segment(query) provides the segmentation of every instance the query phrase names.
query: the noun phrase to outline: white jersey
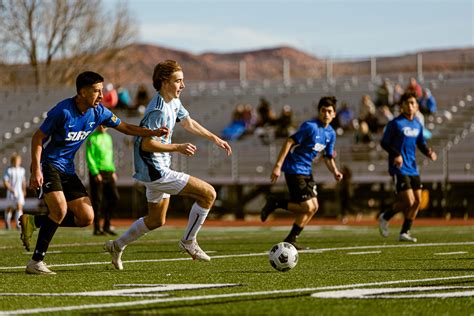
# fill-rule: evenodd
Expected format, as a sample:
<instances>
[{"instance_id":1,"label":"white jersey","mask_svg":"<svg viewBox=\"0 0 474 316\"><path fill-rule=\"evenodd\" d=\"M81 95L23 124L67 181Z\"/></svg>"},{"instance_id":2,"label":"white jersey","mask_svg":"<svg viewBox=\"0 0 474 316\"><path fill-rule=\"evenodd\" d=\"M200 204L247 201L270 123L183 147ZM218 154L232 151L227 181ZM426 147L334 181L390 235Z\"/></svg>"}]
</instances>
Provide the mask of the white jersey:
<instances>
[{"instance_id":1,"label":"white jersey","mask_svg":"<svg viewBox=\"0 0 474 316\"><path fill-rule=\"evenodd\" d=\"M155 130L161 127L167 127L169 130L169 136L153 137L153 139L164 144L171 144L171 141L175 124L189 116L188 111L184 108L179 99L173 99L167 104L158 92L157 92L148 105L141 121L140 126ZM136 137L134 147L134 161L135 173L133 177L138 180L145 182L152 182L161 178L170 171L171 160L171 156L169 152L154 153L142 151L141 146L142 137Z\"/></svg>"},{"instance_id":2,"label":"white jersey","mask_svg":"<svg viewBox=\"0 0 474 316\"><path fill-rule=\"evenodd\" d=\"M5 169L3 176L3 180L8 182L14 191L14 193L7 189L7 200L18 202L24 204L23 184L26 180L25 175L25 169L22 167L14 167L12 166Z\"/></svg>"}]
</instances>

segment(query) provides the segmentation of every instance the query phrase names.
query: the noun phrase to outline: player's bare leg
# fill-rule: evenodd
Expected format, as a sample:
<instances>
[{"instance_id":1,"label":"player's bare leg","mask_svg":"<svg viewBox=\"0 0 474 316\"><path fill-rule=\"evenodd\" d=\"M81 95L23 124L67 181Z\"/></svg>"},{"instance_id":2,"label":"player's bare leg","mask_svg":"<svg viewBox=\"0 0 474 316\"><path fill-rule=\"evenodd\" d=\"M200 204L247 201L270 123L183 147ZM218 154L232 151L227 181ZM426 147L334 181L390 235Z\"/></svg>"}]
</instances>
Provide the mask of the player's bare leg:
<instances>
[{"instance_id":1,"label":"player's bare leg","mask_svg":"<svg viewBox=\"0 0 474 316\"><path fill-rule=\"evenodd\" d=\"M317 198L313 197L312 199L299 203L294 203L292 202L288 203L288 210L289 210L295 213L295 220L292 228L289 234L284 241L293 244L298 250L305 249L296 242L296 240L304 228L310 221L316 213L319 206Z\"/></svg>"}]
</instances>

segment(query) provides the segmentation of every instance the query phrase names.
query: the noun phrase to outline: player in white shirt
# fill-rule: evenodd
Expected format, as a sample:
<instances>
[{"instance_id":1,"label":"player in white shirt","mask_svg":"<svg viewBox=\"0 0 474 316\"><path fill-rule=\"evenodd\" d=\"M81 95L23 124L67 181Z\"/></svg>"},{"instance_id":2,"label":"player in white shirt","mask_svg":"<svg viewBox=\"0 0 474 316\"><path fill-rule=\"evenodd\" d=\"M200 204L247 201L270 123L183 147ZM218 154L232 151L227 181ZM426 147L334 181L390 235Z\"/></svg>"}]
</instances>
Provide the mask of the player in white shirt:
<instances>
[{"instance_id":1,"label":"player in white shirt","mask_svg":"<svg viewBox=\"0 0 474 316\"><path fill-rule=\"evenodd\" d=\"M23 207L25 203L26 187L25 169L21 165L21 157L17 154L13 154L11 158L11 165L5 169L3 176L3 181L6 192L7 207L4 216L6 230L11 228L11 223L12 213L15 212L15 218L16 228L20 229L19 219L23 212Z\"/></svg>"},{"instance_id":2,"label":"player in white shirt","mask_svg":"<svg viewBox=\"0 0 474 316\"><path fill-rule=\"evenodd\" d=\"M207 139L223 149L230 155L232 151L229 144L212 133L191 118L179 99L181 91L185 88L182 67L175 61L167 60L156 64L153 75L153 85L157 92L148 105L140 125L152 129L164 126L169 129L169 134L159 137L136 137L134 152L135 171L134 178L145 185L148 204L148 215L136 220L124 234L115 240L106 242L104 247L112 256L112 264L119 270L123 269L121 255L126 246L149 232L164 225L169 204L170 195L181 195L190 197L196 200L190 211L188 224L179 245L181 249L191 255L193 259L209 261L210 257L200 248L196 240L196 236L216 198L216 193L213 187L204 181L190 175L170 169L170 152L178 152L187 156L193 156L197 150L196 146L190 143L174 144L171 140L176 122L180 122L186 131Z\"/></svg>"}]
</instances>

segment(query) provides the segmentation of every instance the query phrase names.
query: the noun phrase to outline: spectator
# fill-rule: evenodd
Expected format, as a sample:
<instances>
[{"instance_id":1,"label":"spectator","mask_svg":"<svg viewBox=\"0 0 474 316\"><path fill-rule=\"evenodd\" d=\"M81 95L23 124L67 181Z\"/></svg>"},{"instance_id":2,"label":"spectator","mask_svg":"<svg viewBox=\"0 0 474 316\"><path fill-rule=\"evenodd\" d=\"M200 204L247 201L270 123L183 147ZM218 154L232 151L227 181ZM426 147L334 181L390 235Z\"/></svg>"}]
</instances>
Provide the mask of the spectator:
<instances>
[{"instance_id":1,"label":"spectator","mask_svg":"<svg viewBox=\"0 0 474 316\"><path fill-rule=\"evenodd\" d=\"M146 86L142 84L140 85L139 85L135 95L133 108L135 109L144 108L149 104L150 98L148 90Z\"/></svg>"},{"instance_id":2,"label":"spectator","mask_svg":"<svg viewBox=\"0 0 474 316\"><path fill-rule=\"evenodd\" d=\"M94 213L94 226L93 235L105 235L103 234L117 235L111 226L111 213L116 207L119 195L116 183L117 177L115 172L114 153L112 137L107 132L107 127L100 125L92 134L87 141L86 146L86 159L89 170L90 190L91 200ZM104 220L102 230L100 226L100 220L103 215Z\"/></svg>"},{"instance_id":3,"label":"spectator","mask_svg":"<svg viewBox=\"0 0 474 316\"><path fill-rule=\"evenodd\" d=\"M341 171L343 175L342 180L336 183L336 193L338 198L340 210L341 211L340 215L342 223L345 224L348 222L348 214L353 212L354 209L352 205L352 201L354 194L354 190L352 180L352 173L351 169L347 166L343 164Z\"/></svg>"},{"instance_id":4,"label":"spectator","mask_svg":"<svg viewBox=\"0 0 474 316\"><path fill-rule=\"evenodd\" d=\"M400 99L404 92L404 91L400 84L398 82L394 87L393 99L393 103L392 107L397 106L400 104Z\"/></svg>"},{"instance_id":5,"label":"spectator","mask_svg":"<svg viewBox=\"0 0 474 316\"><path fill-rule=\"evenodd\" d=\"M245 133L246 127L244 116L244 110L245 108L243 104L238 104L233 112L232 119L231 123L226 126L221 133L221 137L225 140L230 140L232 141L237 140Z\"/></svg>"},{"instance_id":6,"label":"spectator","mask_svg":"<svg viewBox=\"0 0 474 316\"><path fill-rule=\"evenodd\" d=\"M378 108L376 114L377 128L377 132L382 132L387 123L394 118L394 116L390 110L388 106L385 105Z\"/></svg>"},{"instance_id":7,"label":"spectator","mask_svg":"<svg viewBox=\"0 0 474 316\"><path fill-rule=\"evenodd\" d=\"M132 102L128 89L119 85L117 87L117 91L118 99L117 108L126 109L130 109L132 106Z\"/></svg>"},{"instance_id":8,"label":"spectator","mask_svg":"<svg viewBox=\"0 0 474 316\"><path fill-rule=\"evenodd\" d=\"M266 99L262 97L258 106L257 111L258 115L255 132L261 140L263 144L269 144L273 141L274 137L274 129L272 128L276 123L276 117L271 107L271 105Z\"/></svg>"},{"instance_id":9,"label":"spectator","mask_svg":"<svg viewBox=\"0 0 474 316\"><path fill-rule=\"evenodd\" d=\"M118 96L117 91L114 87L112 83L108 83L106 86L106 91L103 96L102 104L106 107L110 109L112 109L116 107L118 102Z\"/></svg>"},{"instance_id":10,"label":"spectator","mask_svg":"<svg viewBox=\"0 0 474 316\"><path fill-rule=\"evenodd\" d=\"M256 123L257 121L256 114L251 104L245 104L243 110L242 117L243 115L243 121L245 122L246 134L252 134L255 128Z\"/></svg>"},{"instance_id":11,"label":"spectator","mask_svg":"<svg viewBox=\"0 0 474 316\"><path fill-rule=\"evenodd\" d=\"M425 88L424 90L423 88L423 95L419 100L419 106L420 112L426 115L433 114L437 111L437 104L436 100L429 89Z\"/></svg>"},{"instance_id":12,"label":"spectator","mask_svg":"<svg viewBox=\"0 0 474 316\"><path fill-rule=\"evenodd\" d=\"M275 133L276 138L284 138L288 137L294 133L295 131L295 127L293 113L292 109L290 105L284 105L280 116L277 120L277 125Z\"/></svg>"},{"instance_id":13,"label":"spectator","mask_svg":"<svg viewBox=\"0 0 474 316\"><path fill-rule=\"evenodd\" d=\"M384 80L380 87L377 89L376 106L379 107L383 106L387 106L391 107L393 103L393 98L394 90L392 85L389 79L384 79Z\"/></svg>"},{"instance_id":14,"label":"spectator","mask_svg":"<svg viewBox=\"0 0 474 316\"><path fill-rule=\"evenodd\" d=\"M340 127L344 130L349 130L353 128L353 123L354 115L348 104L345 102L341 102L341 107L338 111L336 115L336 119L332 122L336 122L335 123L332 127L336 129Z\"/></svg>"},{"instance_id":15,"label":"spectator","mask_svg":"<svg viewBox=\"0 0 474 316\"><path fill-rule=\"evenodd\" d=\"M26 184L25 169L21 165L21 155L13 154L11 158L11 164L4 172L3 177L3 181L6 192L7 208L6 208L4 217L6 229L11 229L11 224L12 212L15 212L15 217L16 229L20 229L19 219L23 212L23 207L25 202L26 188Z\"/></svg>"},{"instance_id":16,"label":"spectator","mask_svg":"<svg viewBox=\"0 0 474 316\"><path fill-rule=\"evenodd\" d=\"M375 118L376 110L375 106L371 98L369 95L366 94L362 96L359 112L359 122L366 122L368 126L368 127L372 133L376 132L377 128L376 117Z\"/></svg>"},{"instance_id":17,"label":"spectator","mask_svg":"<svg viewBox=\"0 0 474 316\"><path fill-rule=\"evenodd\" d=\"M260 100L259 105L257 109L258 117L256 126L258 127L262 127L271 125L275 125L276 121L276 116L273 111L271 105L266 99L262 97Z\"/></svg>"},{"instance_id":18,"label":"spectator","mask_svg":"<svg viewBox=\"0 0 474 316\"><path fill-rule=\"evenodd\" d=\"M405 92L414 92L416 95L418 100L419 99L422 97L422 87L418 84L417 80L413 77L412 78L411 76L410 81L406 89L405 88Z\"/></svg>"}]
</instances>

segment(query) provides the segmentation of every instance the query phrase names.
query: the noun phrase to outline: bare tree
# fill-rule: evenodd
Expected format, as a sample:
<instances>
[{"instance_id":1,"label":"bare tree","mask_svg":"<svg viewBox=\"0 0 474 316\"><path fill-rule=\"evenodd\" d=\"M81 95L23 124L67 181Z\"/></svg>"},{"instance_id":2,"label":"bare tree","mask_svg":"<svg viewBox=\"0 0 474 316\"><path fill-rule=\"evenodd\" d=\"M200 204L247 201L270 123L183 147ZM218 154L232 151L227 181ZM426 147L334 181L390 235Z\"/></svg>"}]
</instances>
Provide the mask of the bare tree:
<instances>
[{"instance_id":1,"label":"bare tree","mask_svg":"<svg viewBox=\"0 0 474 316\"><path fill-rule=\"evenodd\" d=\"M101 0L0 0L0 44L7 56L3 58L15 62L27 61L33 69L35 82L38 86L41 81L40 70L45 70L46 80L53 77L62 80L67 79L71 73L75 73L77 67L84 67L90 57L100 53L104 55L101 61L102 65L112 58L120 49L133 42L136 32L125 1L119 1L112 12L104 10ZM51 67L53 63L67 65L67 67Z\"/></svg>"}]
</instances>

